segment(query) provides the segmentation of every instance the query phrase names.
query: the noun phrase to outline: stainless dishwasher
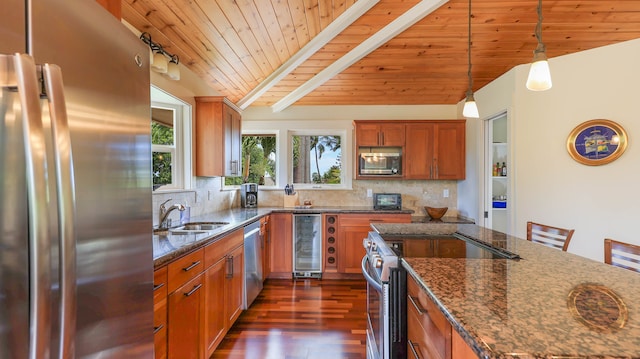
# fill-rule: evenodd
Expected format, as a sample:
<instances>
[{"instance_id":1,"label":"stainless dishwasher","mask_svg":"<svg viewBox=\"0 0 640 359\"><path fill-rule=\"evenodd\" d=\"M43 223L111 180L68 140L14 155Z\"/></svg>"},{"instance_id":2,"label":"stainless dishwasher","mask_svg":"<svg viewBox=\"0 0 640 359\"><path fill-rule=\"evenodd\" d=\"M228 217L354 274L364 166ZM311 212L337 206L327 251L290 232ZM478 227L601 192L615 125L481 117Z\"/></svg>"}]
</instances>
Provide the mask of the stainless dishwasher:
<instances>
[{"instance_id":1,"label":"stainless dishwasher","mask_svg":"<svg viewBox=\"0 0 640 359\"><path fill-rule=\"evenodd\" d=\"M244 289L243 308L247 309L253 302L263 288L263 279L262 262L263 252L260 234L260 221L256 221L244 227Z\"/></svg>"},{"instance_id":2,"label":"stainless dishwasher","mask_svg":"<svg viewBox=\"0 0 640 359\"><path fill-rule=\"evenodd\" d=\"M293 278L306 277L321 278L322 274L322 227L321 214L293 214L293 232L294 236L293 251Z\"/></svg>"}]
</instances>

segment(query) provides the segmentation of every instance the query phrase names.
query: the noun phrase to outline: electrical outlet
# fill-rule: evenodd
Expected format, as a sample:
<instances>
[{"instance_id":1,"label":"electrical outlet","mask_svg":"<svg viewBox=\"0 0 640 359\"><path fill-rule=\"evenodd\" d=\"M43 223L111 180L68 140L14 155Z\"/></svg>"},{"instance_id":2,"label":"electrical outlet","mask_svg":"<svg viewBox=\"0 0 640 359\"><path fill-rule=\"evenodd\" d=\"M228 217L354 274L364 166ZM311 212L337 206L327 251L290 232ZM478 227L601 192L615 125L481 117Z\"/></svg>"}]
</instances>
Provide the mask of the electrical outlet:
<instances>
[{"instance_id":1,"label":"electrical outlet","mask_svg":"<svg viewBox=\"0 0 640 359\"><path fill-rule=\"evenodd\" d=\"M367 189L367 197L370 198L371 198L373 194L372 189Z\"/></svg>"},{"instance_id":2,"label":"electrical outlet","mask_svg":"<svg viewBox=\"0 0 640 359\"><path fill-rule=\"evenodd\" d=\"M444 198L448 198L449 196L449 189L444 189L443 192L443 196Z\"/></svg>"}]
</instances>

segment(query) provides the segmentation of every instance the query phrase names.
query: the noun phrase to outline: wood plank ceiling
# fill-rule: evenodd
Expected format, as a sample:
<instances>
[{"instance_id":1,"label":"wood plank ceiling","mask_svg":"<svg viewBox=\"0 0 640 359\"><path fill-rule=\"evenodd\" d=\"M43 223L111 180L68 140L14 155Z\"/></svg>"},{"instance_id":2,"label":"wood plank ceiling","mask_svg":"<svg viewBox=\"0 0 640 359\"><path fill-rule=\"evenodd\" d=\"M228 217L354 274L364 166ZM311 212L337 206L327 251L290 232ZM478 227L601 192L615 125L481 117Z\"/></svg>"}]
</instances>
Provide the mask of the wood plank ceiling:
<instances>
[{"instance_id":1,"label":"wood plank ceiling","mask_svg":"<svg viewBox=\"0 0 640 359\"><path fill-rule=\"evenodd\" d=\"M337 18L355 4L354 0L122 0L122 18L139 30L150 33L153 40L179 56L181 62L234 103L242 102L247 95ZM297 101L294 105L373 105L454 104L463 99L467 88L468 0L450 0L430 14L339 73ZM537 0L472 0L472 65L473 88L477 90L515 66L530 62L536 45L535 33ZM640 0L611 1L593 0L544 0L542 36L549 57L555 57L640 37ZM273 105L418 3L418 0L380 0L372 8L250 104L267 106Z\"/></svg>"}]
</instances>

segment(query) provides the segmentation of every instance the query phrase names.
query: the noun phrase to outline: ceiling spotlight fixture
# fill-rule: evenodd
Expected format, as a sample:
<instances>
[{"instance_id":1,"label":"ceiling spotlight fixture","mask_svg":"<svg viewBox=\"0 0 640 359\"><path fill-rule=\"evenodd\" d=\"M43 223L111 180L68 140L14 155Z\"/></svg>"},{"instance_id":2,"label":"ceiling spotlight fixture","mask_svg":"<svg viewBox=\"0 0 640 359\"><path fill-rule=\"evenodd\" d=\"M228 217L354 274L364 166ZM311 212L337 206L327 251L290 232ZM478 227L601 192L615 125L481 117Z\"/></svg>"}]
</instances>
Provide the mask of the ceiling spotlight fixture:
<instances>
[{"instance_id":1,"label":"ceiling spotlight fixture","mask_svg":"<svg viewBox=\"0 0 640 359\"><path fill-rule=\"evenodd\" d=\"M536 26L535 33L538 43L536 47L526 84L526 86L529 90L536 91L542 91L550 89L552 87L552 83L550 71L546 53L546 47L542 41L542 0L539 0L537 11L538 17L538 21Z\"/></svg>"},{"instance_id":2,"label":"ceiling spotlight fixture","mask_svg":"<svg viewBox=\"0 0 640 359\"><path fill-rule=\"evenodd\" d=\"M140 39L150 47L150 54L151 58L150 63L151 69L159 73L164 74L172 80L180 80L180 73L178 65L179 63L179 59L177 55L167 52L160 44L153 42L149 33L145 32L141 34Z\"/></svg>"},{"instance_id":3,"label":"ceiling spotlight fixture","mask_svg":"<svg viewBox=\"0 0 640 359\"><path fill-rule=\"evenodd\" d=\"M479 118L479 113L475 99L473 93L472 84L471 65L471 0L469 0L468 32L468 79L469 87L466 93L466 98L463 110L463 116L467 118Z\"/></svg>"}]
</instances>

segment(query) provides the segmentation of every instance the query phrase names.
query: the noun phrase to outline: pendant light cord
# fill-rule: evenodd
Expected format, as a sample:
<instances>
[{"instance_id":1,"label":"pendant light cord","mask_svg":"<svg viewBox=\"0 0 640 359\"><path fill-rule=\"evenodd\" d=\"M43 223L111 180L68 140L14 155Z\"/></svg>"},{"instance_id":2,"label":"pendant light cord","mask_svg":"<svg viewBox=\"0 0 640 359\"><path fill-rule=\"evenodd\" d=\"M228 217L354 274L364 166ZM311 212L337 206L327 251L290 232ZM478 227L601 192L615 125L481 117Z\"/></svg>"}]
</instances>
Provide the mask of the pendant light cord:
<instances>
[{"instance_id":1,"label":"pendant light cord","mask_svg":"<svg viewBox=\"0 0 640 359\"><path fill-rule=\"evenodd\" d=\"M468 93L472 93L472 83L471 66L472 68L471 59L471 0L469 0L468 19L468 76L469 88Z\"/></svg>"},{"instance_id":2,"label":"pendant light cord","mask_svg":"<svg viewBox=\"0 0 640 359\"><path fill-rule=\"evenodd\" d=\"M538 20L535 31L535 35L538 42L538 47L541 51L545 51L545 46L543 42L542 41L542 23L543 19L542 10L542 0L539 0L539 3L537 8Z\"/></svg>"}]
</instances>

